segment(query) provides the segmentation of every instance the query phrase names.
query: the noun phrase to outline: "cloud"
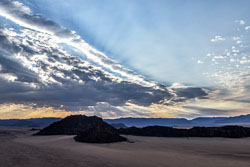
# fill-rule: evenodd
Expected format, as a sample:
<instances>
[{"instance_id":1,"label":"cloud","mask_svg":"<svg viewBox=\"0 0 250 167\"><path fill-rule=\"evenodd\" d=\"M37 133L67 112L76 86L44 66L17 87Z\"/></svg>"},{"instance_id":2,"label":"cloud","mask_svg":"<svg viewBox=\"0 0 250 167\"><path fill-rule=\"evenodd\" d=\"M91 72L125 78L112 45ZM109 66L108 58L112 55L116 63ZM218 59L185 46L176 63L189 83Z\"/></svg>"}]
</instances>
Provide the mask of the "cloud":
<instances>
[{"instance_id":1,"label":"cloud","mask_svg":"<svg viewBox=\"0 0 250 167\"><path fill-rule=\"evenodd\" d=\"M156 89L153 87L146 87L136 83L126 81L94 66L82 59L70 55L52 39L43 33L25 29L13 36L7 34L14 34L12 29L1 29L1 36L5 39L4 46L0 49L3 54L0 54L1 74L15 75L15 79L10 82L2 77L1 84L5 86L1 87L2 96L1 103L16 103L20 104L29 103L35 103L41 107L43 106L62 107L68 110L80 110L85 106L94 106L100 102L105 102L111 105L118 106L122 106L128 101L134 104L145 106L151 106L153 103L166 105L162 102L167 99L172 99L172 102L184 101L190 98L200 97L208 95L201 88L193 89L185 87L179 88L168 88L159 85L160 89ZM3 53L10 51L7 55ZM47 43L42 42L47 40ZM194 92L200 92L198 94Z\"/></svg>"},{"instance_id":2,"label":"cloud","mask_svg":"<svg viewBox=\"0 0 250 167\"><path fill-rule=\"evenodd\" d=\"M0 118L3 119L26 119L30 118L53 117L65 117L74 113L69 112L64 110L56 110L50 107L43 107L39 108L31 106L27 106L22 104L3 104L5 105L0 105Z\"/></svg>"},{"instance_id":3,"label":"cloud","mask_svg":"<svg viewBox=\"0 0 250 167\"><path fill-rule=\"evenodd\" d=\"M0 100L0 104L10 104L30 106L33 108L53 108L57 110L84 112L109 117L129 115L147 116L151 114L144 109L140 111L141 107L149 107L155 104L165 106L180 103L184 103L191 99L206 98L208 94L205 89L195 87L175 85L168 87L149 81L142 76L118 64L103 53L97 50L88 44L73 32L59 25L52 21L32 13L29 8L16 1L4 0L0 2L0 15L10 20L19 25L11 26L6 23L0 30L0 91L1 95ZM136 109L128 108L128 103Z\"/></svg>"},{"instance_id":4,"label":"cloud","mask_svg":"<svg viewBox=\"0 0 250 167\"><path fill-rule=\"evenodd\" d=\"M241 24L239 25L243 25L246 24L244 20L235 20L235 22Z\"/></svg>"},{"instance_id":5,"label":"cloud","mask_svg":"<svg viewBox=\"0 0 250 167\"><path fill-rule=\"evenodd\" d=\"M239 37L232 37L233 40L239 40L241 38Z\"/></svg>"},{"instance_id":6,"label":"cloud","mask_svg":"<svg viewBox=\"0 0 250 167\"><path fill-rule=\"evenodd\" d=\"M239 21L240 25L244 25L245 23L245 21L243 20L241 20Z\"/></svg>"},{"instance_id":7,"label":"cloud","mask_svg":"<svg viewBox=\"0 0 250 167\"><path fill-rule=\"evenodd\" d=\"M210 40L211 42L224 41L226 39L221 36L218 35L216 36L212 39Z\"/></svg>"},{"instance_id":8,"label":"cloud","mask_svg":"<svg viewBox=\"0 0 250 167\"><path fill-rule=\"evenodd\" d=\"M198 60L197 63L199 64L203 64L204 62L200 60Z\"/></svg>"},{"instance_id":9,"label":"cloud","mask_svg":"<svg viewBox=\"0 0 250 167\"><path fill-rule=\"evenodd\" d=\"M74 32L67 29L50 20L43 18L42 16L33 14L30 10L28 12L28 7L26 7L22 4L16 1L2 0L0 3L0 15L10 20L23 27L27 28L52 35L55 40L61 43L65 43L70 46L77 48L81 52L89 59L93 61L101 66L130 80L144 85L153 86L155 85L155 83L147 81L143 76L139 75L128 69L118 64L113 60L103 53L97 50L88 44L83 40Z\"/></svg>"},{"instance_id":10,"label":"cloud","mask_svg":"<svg viewBox=\"0 0 250 167\"><path fill-rule=\"evenodd\" d=\"M249 30L250 28L250 26L246 26L245 29L245 30Z\"/></svg>"},{"instance_id":11,"label":"cloud","mask_svg":"<svg viewBox=\"0 0 250 167\"><path fill-rule=\"evenodd\" d=\"M192 106L184 106L184 108L195 110L199 113L201 114L199 115L215 115L213 116L227 115L228 112L231 112L232 113L236 111L233 111L222 109L206 108L202 107Z\"/></svg>"},{"instance_id":12,"label":"cloud","mask_svg":"<svg viewBox=\"0 0 250 167\"><path fill-rule=\"evenodd\" d=\"M192 118L202 116L236 116L240 115L249 114L248 108L250 107L249 98L248 93L249 95L249 90L244 90L246 91L231 89L233 90L220 89L222 90L219 90L215 91L213 95L211 93L210 98L211 99L205 99L201 101L196 101L196 102L184 105L181 107L187 112L185 113L180 113L180 116L184 114L187 114L184 116Z\"/></svg>"},{"instance_id":13,"label":"cloud","mask_svg":"<svg viewBox=\"0 0 250 167\"><path fill-rule=\"evenodd\" d=\"M237 115L244 114L244 110L236 109L224 109L210 108L206 107L190 106L185 106L182 108L189 110L191 110L196 111L192 114L188 115L190 118L201 117L209 117L213 116L214 118L214 116L221 117L219 116Z\"/></svg>"},{"instance_id":14,"label":"cloud","mask_svg":"<svg viewBox=\"0 0 250 167\"><path fill-rule=\"evenodd\" d=\"M249 76L250 72L249 67L249 55L248 57L250 51L249 46L249 40L244 31L235 30L230 34L224 36L228 39L226 42L216 43L213 46L212 50L215 50L213 56L207 57L203 59L206 60L206 65L211 65L212 70L205 74L210 78L213 79L217 85L218 89L238 89L240 90L249 85ZM216 36L213 40L213 43L221 39L221 36ZM242 24L238 25L237 29L239 29ZM240 22L239 19L235 22Z\"/></svg>"}]
</instances>

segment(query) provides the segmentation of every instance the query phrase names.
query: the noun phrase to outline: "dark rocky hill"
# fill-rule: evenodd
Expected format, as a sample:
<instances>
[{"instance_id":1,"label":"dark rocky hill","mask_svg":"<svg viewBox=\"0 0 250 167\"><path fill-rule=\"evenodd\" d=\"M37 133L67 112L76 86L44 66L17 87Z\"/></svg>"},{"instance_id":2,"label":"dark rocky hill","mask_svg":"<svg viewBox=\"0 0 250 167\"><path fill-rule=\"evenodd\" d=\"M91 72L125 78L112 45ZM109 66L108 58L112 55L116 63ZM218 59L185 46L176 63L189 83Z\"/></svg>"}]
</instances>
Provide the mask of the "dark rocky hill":
<instances>
[{"instance_id":1,"label":"dark rocky hill","mask_svg":"<svg viewBox=\"0 0 250 167\"><path fill-rule=\"evenodd\" d=\"M224 126L220 127L194 127L188 130L188 136L193 137L220 137L235 138L250 137L250 128L239 126Z\"/></svg>"},{"instance_id":2,"label":"dark rocky hill","mask_svg":"<svg viewBox=\"0 0 250 167\"><path fill-rule=\"evenodd\" d=\"M119 135L119 133L112 127L104 124L102 125L96 126L88 129L86 130L80 131L76 137L74 139L79 142L97 143L110 143L124 141L128 140L126 138Z\"/></svg>"},{"instance_id":3,"label":"dark rocky hill","mask_svg":"<svg viewBox=\"0 0 250 167\"><path fill-rule=\"evenodd\" d=\"M170 127L156 126L149 126L147 127L141 128L133 127L127 128L123 128L118 130L120 134L132 135L141 136L145 136L166 137L222 137L233 138L250 137L250 128L239 126L233 126L213 127L194 127L190 129L179 129Z\"/></svg>"},{"instance_id":4,"label":"dark rocky hill","mask_svg":"<svg viewBox=\"0 0 250 167\"><path fill-rule=\"evenodd\" d=\"M100 118L95 116L87 117L89 116L79 115L73 115L65 118L57 122L52 123L52 124L47 127L46 127L34 135L76 135L75 140L80 142L99 143L110 143L115 142L124 141L127 139L121 136L120 136L116 129L111 126L105 122Z\"/></svg>"}]
</instances>

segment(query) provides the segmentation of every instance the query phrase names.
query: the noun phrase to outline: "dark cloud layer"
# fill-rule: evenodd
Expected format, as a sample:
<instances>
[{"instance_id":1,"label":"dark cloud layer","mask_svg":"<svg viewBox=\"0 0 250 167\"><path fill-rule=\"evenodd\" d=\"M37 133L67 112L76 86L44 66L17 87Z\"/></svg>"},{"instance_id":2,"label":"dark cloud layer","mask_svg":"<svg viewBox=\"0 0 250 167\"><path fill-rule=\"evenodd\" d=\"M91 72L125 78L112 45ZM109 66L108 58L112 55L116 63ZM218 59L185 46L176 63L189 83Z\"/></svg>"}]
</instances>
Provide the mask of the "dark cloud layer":
<instances>
[{"instance_id":1,"label":"dark cloud layer","mask_svg":"<svg viewBox=\"0 0 250 167\"><path fill-rule=\"evenodd\" d=\"M223 116L233 114L238 112L239 113L243 112L241 110L229 109L222 109L208 108L204 107L190 106L184 106L184 108L194 110L196 111L196 113L192 115L192 114L188 116L196 117L205 116L203 115L208 116L212 116L210 115L217 116Z\"/></svg>"}]
</instances>

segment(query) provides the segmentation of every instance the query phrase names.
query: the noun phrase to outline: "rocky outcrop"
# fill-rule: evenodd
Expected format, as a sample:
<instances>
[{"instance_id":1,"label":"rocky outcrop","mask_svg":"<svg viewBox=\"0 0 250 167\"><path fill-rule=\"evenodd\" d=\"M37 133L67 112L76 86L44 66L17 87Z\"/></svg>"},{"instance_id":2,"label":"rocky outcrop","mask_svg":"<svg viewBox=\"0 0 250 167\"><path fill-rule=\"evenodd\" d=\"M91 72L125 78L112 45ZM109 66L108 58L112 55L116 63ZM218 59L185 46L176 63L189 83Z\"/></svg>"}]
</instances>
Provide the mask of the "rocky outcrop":
<instances>
[{"instance_id":1,"label":"rocky outcrop","mask_svg":"<svg viewBox=\"0 0 250 167\"><path fill-rule=\"evenodd\" d=\"M97 143L109 143L125 141L127 140L126 138L119 135L119 134L113 127L104 125L99 125L101 126L96 126L89 129L88 130L80 131L76 137L74 139L79 142Z\"/></svg>"},{"instance_id":2,"label":"rocky outcrop","mask_svg":"<svg viewBox=\"0 0 250 167\"><path fill-rule=\"evenodd\" d=\"M235 138L250 137L250 128L239 126L225 126L221 127L195 127L188 130L188 136L195 137L220 137Z\"/></svg>"},{"instance_id":3,"label":"rocky outcrop","mask_svg":"<svg viewBox=\"0 0 250 167\"><path fill-rule=\"evenodd\" d=\"M116 129L111 126L105 122L100 118L95 116L87 117L89 116L79 115L73 115L65 118L57 122L52 123L52 124L38 132L34 135L76 135L75 140L79 142L98 143L107 143L118 142L127 140L127 139L119 135L119 134Z\"/></svg>"},{"instance_id":4,"label":"rocky outcrop","mask_svg":"<svg viewBox=\"0 0 250 167\"><path fill-rule=\"evenodd\" d=\"M233 126L213 127L194 127L190 129L179 129L170 127L156 126L147 126L149 127L139 128L135 127L127 128L123 128L118 130L120 134L133 135L142 136L146 136L167 137L222 137L233 138L250 137L250 128L238 126Z\"/></svg>"}]
</instances>

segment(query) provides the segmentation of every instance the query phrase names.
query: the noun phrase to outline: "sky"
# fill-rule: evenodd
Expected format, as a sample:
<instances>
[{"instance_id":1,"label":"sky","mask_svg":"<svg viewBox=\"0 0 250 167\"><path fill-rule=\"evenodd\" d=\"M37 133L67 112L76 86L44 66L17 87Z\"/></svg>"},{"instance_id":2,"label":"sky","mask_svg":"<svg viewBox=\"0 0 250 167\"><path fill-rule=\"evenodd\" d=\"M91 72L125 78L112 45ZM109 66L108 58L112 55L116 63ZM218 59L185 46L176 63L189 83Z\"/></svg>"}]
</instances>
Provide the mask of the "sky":
<instances>
[{"instance_id":1,"label":"sky","mask_svg":"<svg viewBox=\"0 0 250 167\"><path fill-rule=\"evenodd\" d=\"M58 0L0 0L0 118L62 117L76 113L100 116L106 118L131 117L177 117L192 118L197 117L232 116L244 114L250 114L250 81L250 2L246 0L224 0L218 1L188 0L129 0L125 1L119 0L74 0L70 1Z\"/></svg>"}]
</instances>

